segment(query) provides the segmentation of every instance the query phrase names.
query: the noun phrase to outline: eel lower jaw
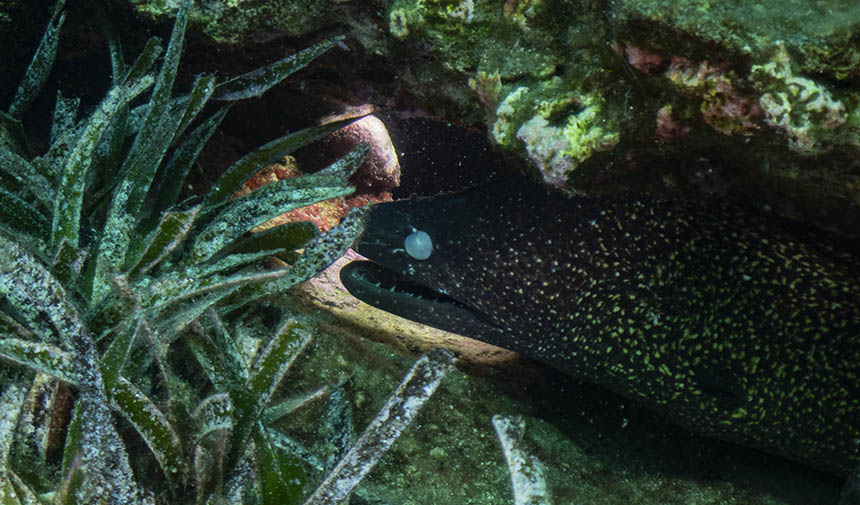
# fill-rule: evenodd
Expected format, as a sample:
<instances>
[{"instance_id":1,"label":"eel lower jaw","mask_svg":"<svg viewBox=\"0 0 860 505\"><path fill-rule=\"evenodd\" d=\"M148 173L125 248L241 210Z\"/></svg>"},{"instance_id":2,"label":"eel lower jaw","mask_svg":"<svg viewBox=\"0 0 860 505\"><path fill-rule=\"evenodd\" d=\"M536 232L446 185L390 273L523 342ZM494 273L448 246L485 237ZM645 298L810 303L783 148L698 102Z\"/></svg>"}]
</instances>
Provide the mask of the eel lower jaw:
<instances>
[{"instance_id":1,"label":"eel lower jaw","mask_svg":"<svg viewBox=\"0 0 860 505\"><path fill-rule=\"evenodd\" d=\"M476 311L444 293L430 288L369 260L357 260L347 264L340 270L340 279L344 286L354 297L377 308L407 319L440 329L468 336L475 336L498 330Z\"/></svg>"},{"instance_id":2,"label":"eel lower jaw","mask_svg":"<svg viewBox=\"0 0 860 505\"><path fill-rule=\"evenodd\" d=\"M340 272L340 278L347 290L359 299L379 300L393 300L402 299L430 305L452 305L465 309L464 305L444 293L425 286L409 278L388 269L370 260L355 260L344 266ZM372 305L377 304L368 302Z\"/></svg>"}]
</instances>

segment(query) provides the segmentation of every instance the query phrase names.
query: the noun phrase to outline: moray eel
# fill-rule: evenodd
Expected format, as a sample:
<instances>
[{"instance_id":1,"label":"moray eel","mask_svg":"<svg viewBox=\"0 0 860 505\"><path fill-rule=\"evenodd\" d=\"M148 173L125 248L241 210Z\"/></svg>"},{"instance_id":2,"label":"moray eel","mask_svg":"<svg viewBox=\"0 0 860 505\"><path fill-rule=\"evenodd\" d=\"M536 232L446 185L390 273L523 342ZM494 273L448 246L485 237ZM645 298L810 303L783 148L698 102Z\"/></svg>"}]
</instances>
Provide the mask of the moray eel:
<instances>
[{"instance_id":1,"label":"moray eel","mask_svg":"<svg viewBox=\"0 0 860 505\"><path fill-rule=\"evenodd\" d=\"M378 204L370 212L365 233L354 248L370 260L350 263L340 271L343 283L355 297L405 318L511 349L636 400L679 425L697 433L762 449L845 477L860 459L860 258L852 248L825 233L773 216L730 207L629 196L568 198L529 181L503 177L460 193ZM423 231L417 256L405 246L406 238Z\"/></svg>"}]
</instances>

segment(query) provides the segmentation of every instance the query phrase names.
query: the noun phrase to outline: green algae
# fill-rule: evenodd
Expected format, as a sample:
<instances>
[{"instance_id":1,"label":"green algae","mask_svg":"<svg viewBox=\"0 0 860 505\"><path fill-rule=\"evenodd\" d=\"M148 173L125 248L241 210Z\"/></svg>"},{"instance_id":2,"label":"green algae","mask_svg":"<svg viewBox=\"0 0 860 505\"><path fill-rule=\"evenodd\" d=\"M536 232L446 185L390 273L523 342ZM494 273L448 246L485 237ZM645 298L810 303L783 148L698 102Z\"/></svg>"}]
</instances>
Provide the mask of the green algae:
<instances>
[{"instance_id":1,"label":"green algae","mask_svg":"<svg viewBox=\"0 0 860 505\"><path fill-rule=\"evenodd\" d=\"M716 43L725 50L739 54L752 53L754 57L766 56L776 41L784 41L790 52L799 52L807 57L799 64L804 73L832 72L839 79L849 76L847 70L860 54L856 39L851 36L860 21L860 7L839 1L826 1L813 4L796 0L785 2L772 0L751 4L743 1L713 2L706 0L691 0L678 2L662 1L626 0L614 3L613 11L622 24L630 19L653 23L654 27L662 26L683 32L700 41ZM660 31L635 34L631 31L628 35L641 40L643 35L652 41L651 45L660 44L667 47L675 42ZM676 39L682 44L691 42ZM857 72L855 65L851 72Z\"/></svg>"},{"instance_id":2,"label":"green algae","mask_svg":"<svg viewBox=\"0 0 860 505\"><path fill-rule=\"evenodd\" d=\"M535 91L527 87L518 87L505 98L496 110L496 121L493 127L494 140L501 146L511 149L523 146L529 159L537 166L546 182L562 185L579 164L589 159L595 151L611 150L620 140L619 125L606 110L605 99L599 95L574 89L564 92L559 90L566 85L559 76L541 83Z\"/></svg>"},{"instance_id":3,"label":"green algae","mask_svg":"<svg viewBox=\"0 0 860 505\"><path fill-rule=\"evenodd\" d=\"M285 2L261 2L254 0L228 0L193 9L190 18L190 22L212 38L221 42L235 42L252 38L264 37L267 32L278 32L295 37L304 36L317 30L322 26L338 22L337 11L327 2L320 2L312 0L300 0ZM152 18L172 17L177 2L169 0L131 0L130 3L140 12Z\"/></svg>"}]
</instances>

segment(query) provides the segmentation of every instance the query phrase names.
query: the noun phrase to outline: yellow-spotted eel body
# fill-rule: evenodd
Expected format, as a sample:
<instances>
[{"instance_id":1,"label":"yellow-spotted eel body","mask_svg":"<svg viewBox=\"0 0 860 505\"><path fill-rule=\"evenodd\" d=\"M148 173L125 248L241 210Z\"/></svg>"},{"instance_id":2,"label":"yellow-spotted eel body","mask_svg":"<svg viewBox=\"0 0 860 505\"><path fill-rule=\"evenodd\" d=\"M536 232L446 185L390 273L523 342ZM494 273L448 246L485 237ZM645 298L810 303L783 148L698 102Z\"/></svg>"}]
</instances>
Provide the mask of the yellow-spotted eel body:
<instances>
[{"instance_id":1,"label":"yellow-spotted eel body","mask_svg":"<svg viewBox=\"0 0 860 505\"><path fill-rule=\"evenodd\" d=\"M755 447L844 476L860 462L860 257L852 247L823 232L777 217L728 206L631 196L570 198L520 178L501 177L461 193L379 204L371 210L365 234L355 248L373 262L352 262L340 274L347 288L361 300L404 317L514 350L633 399L694 432ZM407 251L405 241L421 231L419 253Z\"/></svg>"}]
</instances>

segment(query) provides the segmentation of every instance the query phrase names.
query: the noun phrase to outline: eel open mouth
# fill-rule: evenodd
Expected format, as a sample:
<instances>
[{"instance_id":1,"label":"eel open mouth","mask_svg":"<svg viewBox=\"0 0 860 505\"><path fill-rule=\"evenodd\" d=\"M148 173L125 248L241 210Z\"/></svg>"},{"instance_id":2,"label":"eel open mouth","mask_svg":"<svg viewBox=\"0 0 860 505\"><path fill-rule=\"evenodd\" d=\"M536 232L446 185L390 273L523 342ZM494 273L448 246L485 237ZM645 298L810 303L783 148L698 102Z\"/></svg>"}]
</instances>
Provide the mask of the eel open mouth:
<instances>
[{"instance_id":1,"label":"eel open mouth","mask_svg":"<svg viewBox=\"0 0 860 505\"><path fill-rule=\"evenodd\" d=\"M353 296L377 308L408 319L440 329L472 337L491 331L498 331L497 327L488 321L480 313L450 296L437 290L432 289L369 260L356 260L345 265L340 272L341 282Z\"/></svg>"},{"instance_id":2,"label":"eel open mouth","mask_svg":"<svg viewBox=\"0 0 860 505\"><path fill-rule=\"evenodd\" d=\"M341 268L340 277L342 282L349 292L358 298L366 301L365 297L370 300L377 299L382 303L401 299L412 299L419 300L426 304L450 305L469 310L466 306L455 299L441 292L425 286L409 278L388 269L370 260L355 260ZM366 302L376 306L378 304Z\"/></svg>"}]
</instances>

